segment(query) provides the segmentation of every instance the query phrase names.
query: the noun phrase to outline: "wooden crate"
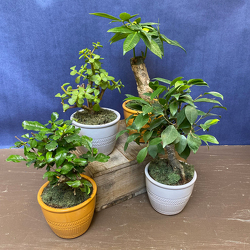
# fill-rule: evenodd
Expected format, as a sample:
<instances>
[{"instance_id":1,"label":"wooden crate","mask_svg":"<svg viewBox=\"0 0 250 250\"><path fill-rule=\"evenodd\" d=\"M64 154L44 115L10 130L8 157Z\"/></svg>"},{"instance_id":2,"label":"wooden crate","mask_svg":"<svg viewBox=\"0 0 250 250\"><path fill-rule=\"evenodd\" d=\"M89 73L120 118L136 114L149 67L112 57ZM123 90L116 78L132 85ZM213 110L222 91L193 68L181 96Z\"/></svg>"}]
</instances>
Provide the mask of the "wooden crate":
<instances>
[{"instance_id":1,"label":"wooden crate","mask_svg":"<svg viewBox=\"0 0 250 250\"><path fill-rule=\"evenodd\" d=\"M88 165L88 166L85 170L85 174L86 174L94 179L98 187L97 193L96 212L136 196L140 194L145 192L145 185L144 168L151 158L147 157L143 163L138 164L136 160L137 153L146 145L138 145L134 142L130 143L128 148L124 153L124 145L128 136L124 134L117 141L116 146L114 150L110 155L110 160L105 163L94 162ZM119 126L119 130L125 129L125 121L121 120ZM79 150L77 154L82 154Z\"/></svg>"}]
</instances>

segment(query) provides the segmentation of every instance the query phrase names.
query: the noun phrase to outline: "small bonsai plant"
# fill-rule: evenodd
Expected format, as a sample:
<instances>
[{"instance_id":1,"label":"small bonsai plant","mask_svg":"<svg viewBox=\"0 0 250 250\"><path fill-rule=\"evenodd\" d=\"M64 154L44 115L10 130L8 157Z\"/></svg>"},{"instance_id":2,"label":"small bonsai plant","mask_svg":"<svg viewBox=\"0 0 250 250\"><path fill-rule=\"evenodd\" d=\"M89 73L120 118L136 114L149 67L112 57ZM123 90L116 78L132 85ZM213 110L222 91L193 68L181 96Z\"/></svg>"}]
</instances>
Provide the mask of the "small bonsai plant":
<instances>
[{"instance_id":1,"label":"small bonsai plant","mask_svg":"<svg viewBox=\"0 0 250 250\"><path fill-rule=\"evenodd\" d=\"M92 115L101 110L100 104L99 104L103 97L106 90L108 89L112 90L117 89L120 93L120 88L124 87L120 80L116 81L115 82L114 77L108 75L108 72L103 69L100 62L103 58L100 57L100 55L94 53L96 49L103 46L98 42L93 44L93 49L91 50L87 48L82 50L79 52L80 56L79 59L84 58L85 62L78 71L75 66L71 67L71 75L73 76L77 75L75 82L78 84L76 88L74 88L68 83L63 84L61 87L64 93L62 94L58 93L55 97L60 97L64 112L69 109L74 108L79 108L84 109L88 114ZM84 82L86 79L86 83L81 83L81 79ZM64 88L68 85L67 89ZM68 103L64 102L67 101Z\"/></svg>"},{"instance_id":2,"label":"small bonsai plant","mask_svg":"<svg viewBox=\"0 0 250 250\"><path fill-rule=\"evenodd\" d=\"M192 86L208 86L208 84L201 79L182 80L181 76L171 81L161 78L156 78L154 82L150 82L149 86L153 89L153 93L145 93L151 99L147 101L139 97L127 95L127 100L131 100L135 101L137 105L141 107L142 112L137 116L132 115L126 120L133 119L133 124L117 134L117 138L127 132L131 131L135 132L128 137L123 150L126 150L130 142L134 141L139 144L142 137L146 145L143 149L140 150L137 156L137 161L142 162L148 154L157 160L158 156L165 153L164 149L166 149L168 157L167 159L168 167L171 171L167 171L171 176L172 180L176 179L175 183L179 183L184 184L188 182L187 175L184 170L187 164L182 164L176 159L175 149L182 158L187 159L191 151L196 153L203 141L208 145L208 143L218 144L219 143L214 136L207 134L200 134L201 131L205 132L209 131L210 126L217 124L220 120L216 118L210 119L206 119L210 116L216 116L216 114L211 113L213 109L220 108L226 109L218 100L213 99L216 97L223 99L223 96L217 92L206 92L193 99L190 94ZM214 104L207 112L201 111L196 105L203 102ZM170 86L160 85L159 80ZM207 98L206 95L213 96L213 98ZM160 176L164 175L160 172ZM177 178L176 174L180 175Z\"/></svg>"},{"instance_id":3,"label":"small bonsai plant","mask_svg":"<svg viewBox=\"0 0 250 250\"><path fill-rule=\"evenodd\" d=\"M113 16L105 13L89 13L93 15L106 18L112 20L111 22L121 23L123 25L116 27L112 28L107 31L115 34L110 40L111 44L120 40L125 39L123 45L123 55L132 50L133 50L133 56L130 60L132 70L134 74L137 86L138 93L140 97L144 99L148 98L142 94L152 91L149 85L150 80L145 63L144 62L146 58L148 49L153 53L161 59L164 55L164 51L163 42L179 47L185 51L185 49L176 41L169 39L165 35L160 33L159 23L149 22L141 23L141 17L137 17L137 14L133 15L124 12L119 15L119 18ZM145 51L136 56L135 48L141 39L145 45ZM157 28L153 27L156 24ZM133 21L132 19L136 17Z\"/></svg>"},{"instance_id":4,"label":"small bonsai plant","mask_svg":"<svg viewBox=\"0 0 250 250\"><path fill-rule=\"evenodd\" d=\"M71 197L73 197L73 204L67 206L53 203L55 194L52 194L49 198L45 195L44 201L47 205L55 207L65 207L77 205L87 199L91 193L91 183L85 179L80 175L84 170L88 163L93 161L104 162L108 161L109 157L101 153L99 155L96 149L92 148L92 139L86 136L79 136L78 134L80 129L76 129L71 123L71 121L58 120L59 116L55 111L51 115L51 119L48 124L44 125L36 121L23 121L22 125L25 130L37 131L21 135L26 141L17 137L18 141L16 142L14 147L18 148L23 147L24 153L24 157L20 155L12 155L7 158L6 161L17 162L26 161L27 167L30 167L33 163L35 168L40 169L46 168L46 171L42 178L48 178L49 183L47 192L55 190L60 190L70 192L72 193ZM84 146L88 149L87 153L82 155L78 158L74 152L77 146ZM65 204L70 204L68 199Z\"/></svg>"}]
</instances>

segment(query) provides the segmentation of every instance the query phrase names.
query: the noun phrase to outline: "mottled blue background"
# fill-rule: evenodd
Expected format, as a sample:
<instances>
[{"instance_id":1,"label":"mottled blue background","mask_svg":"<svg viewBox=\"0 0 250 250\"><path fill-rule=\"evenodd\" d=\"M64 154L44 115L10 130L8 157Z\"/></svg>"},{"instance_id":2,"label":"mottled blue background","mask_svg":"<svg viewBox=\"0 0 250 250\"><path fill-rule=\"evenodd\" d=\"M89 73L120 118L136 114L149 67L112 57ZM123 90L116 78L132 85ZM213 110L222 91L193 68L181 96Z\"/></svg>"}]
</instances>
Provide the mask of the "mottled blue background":
<instances>
[{"instance_id":1,"label":"mottled blue background","mask_svg":"<svg viewBox=\"0 0 250 250\"><path fill-rule=\"evenodd\" d=\"M223 103L229 111L219 110L222 115L222 120L216 126L212 127L210 132L223 144L250 144L250 103L249 99L250 89L249 75L250 71L250 1L242 0L187 0L163 1L141 0L129 1L107 0L103 1L65 0L9 0L0 2L0 109L0 148L8 148L16 141L14 135L21 136L24 132L21 126L22 120L37 120L43 123L47 122L52 111L57 111L61 118L68 119L73 110L63 113L59 98L54 97L60 90L60 86L66 82L74 83L74 77L70 76L70 66L81 65L78 54L79 50L91 46L93 42L99 41L105 47L98 51L105 59L103 66L109 73L117 79L121 79L125 87L120 95L118 91L106 92L101 106L113 108L122 113L121 105L125 97L125 93L136 94L136 86L129 60L132 54L122 55L122 41L109 45L110 34L105 31L114 26L106 19L89 15L92 12L104 12L117 16L122 12L127 12L131 14L139 14L144 22L150 21L155 22L160 21L160 31L171 39L176 40L187 50L186 54L179 48L165 44L165 55L162 60L149 52L146 62L150 78L163 77L171 80L182 75L185 79L196 78L203 78L210 86L210 91L217 91L223 94L225 98ZM194 98L201 91L206 90L204 86L196 92L192 92ZM144 47L140 44L138 49Z\"/></svg>"}]
</instances>

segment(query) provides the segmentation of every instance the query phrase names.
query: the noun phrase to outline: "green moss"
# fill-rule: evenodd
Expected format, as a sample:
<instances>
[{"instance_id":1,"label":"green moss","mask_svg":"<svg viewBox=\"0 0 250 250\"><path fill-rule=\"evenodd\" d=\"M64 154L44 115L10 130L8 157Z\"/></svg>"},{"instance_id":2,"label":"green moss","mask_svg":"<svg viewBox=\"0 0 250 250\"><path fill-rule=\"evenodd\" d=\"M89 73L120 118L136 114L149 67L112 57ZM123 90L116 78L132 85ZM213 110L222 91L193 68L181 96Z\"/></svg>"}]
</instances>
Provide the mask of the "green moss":
<instances>
[{"instance_id":1,"label":"green moss","mask_svg":"<svg viewBox=\"0 0 250 250\"><path fill-rule=\"evenodd\" d=\"M101 109L101 110L92 114L86 110L82 110L75 113L74 115L74 119L79 123L81 123L87 125L99 125L108 123L113 121L117 118L116 114L112 111L111 110Z\"/></svg>"},{"instance_id":2,"label":"green moss","mask_svg":"<svg viewBox=\"0 0 250 250\"><path fill-rule=\"evenodd\" d=\"M179 169L173 169L169 164L167 159L159 159L155 158L150 164L148 170L149 174L153 179L162 184L169 185L181 185L183 184L181 178ZM180 163L184 166L184 170L186 177L187 182L191 181L193 177L194 173L194 166L186 163Z\"/></svg>"},{"instance_id":3,"label":"green moss","mask_svg":"<svg viewBox=\"0 0 250 250\"><path fill-rule=\"evenodd\" d=\"M58 208L67 208L75 206L85 201L90 197L92 192L88 195L84 193L78 189L75 189L75 196L74 193L74 189L70 187L65 183L60 183L62 184L58 185L52 187L49 185L45 188L41 196L42 199L45 204L51 207Z\"/></svg>"}]
</instances>

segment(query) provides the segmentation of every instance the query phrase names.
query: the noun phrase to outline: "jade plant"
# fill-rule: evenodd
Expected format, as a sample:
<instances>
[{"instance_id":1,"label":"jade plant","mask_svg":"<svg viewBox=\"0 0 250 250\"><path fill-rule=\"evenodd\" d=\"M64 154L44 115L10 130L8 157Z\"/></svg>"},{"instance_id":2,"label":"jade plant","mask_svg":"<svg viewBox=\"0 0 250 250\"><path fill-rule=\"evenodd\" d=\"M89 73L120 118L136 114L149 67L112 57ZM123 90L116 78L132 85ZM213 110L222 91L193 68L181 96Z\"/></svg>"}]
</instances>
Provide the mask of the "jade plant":
<instances>
[{"instance_id":1,"label":"jade plant","mask_svg":"<svg viewBox=\"0 0 250 250\"><path fill-rule=\"evenodd\" d=\"M220 93L212 91L204 93L193 99L190 94L191 90L194 86L208 86L208 84L201 79L183 80L181 76L171 81L161 78L156 78L154 82L150 82L149 86L152 88L153 93L144 93L149 97L149 101L128 94L126 100L132 100L140 106L142 111L138 116L132 115L126 120L133 119L133 124L117 134L117 138L125 133L134 132L127 137L124 149L125 151L132 140L139 144L142 138L146 146L138 152L137 161L142 162L148 154L154 158L164 155L166 150L168 157L168 163L173 170L178 170L182 183L186 183L186 178L183 164L178 161L176 157L175 150L182 158L187 159L191 152L196 153L203 141L205 144L212 143L217 144L219 143L214 136L207 134L211 126L217 124L220 117L211 112L215 109L221 108L226 109L216 98L224 99ZM202 111L196 106L200 103L212 104L208 111ZM161 80L165 85L158 84Z\"/></svg>"},{"instance_id":2,"label":"jade plant","mask_svg":"<svg viewBox=\"0 0 250 250\"><path fill-rule=\"evenodd\" d=\"M177 41L169 39L165 35L160 33L160 24L152 22L141 22L141 18L137 14L133 15L124 12L119 15L118 18L108 14L104 13L89 13L93 15L106 18L118 24L117 27L112 28L107 31L115 34L110 40L111 44L120 40L125 39L123 43L123 55L132 50L133 50L133 56L130 60L131 67L134 74L137 86L138 93L140 98L147 99L143 94L151 91L149 84L150 80L145 63L144 62L146 58L148 49L154 54L160 58L164 57L164 48L163 43L165 42L171 45L179 47L185 51L185 50ZM143 42L145 46L145 51L141 51L140 55L136 54L135 48L139 41Z\"/></svg>"},{"instance_id":3,"label":"jade plant","mask_svg":"<svg viewBox=\"0 0 250 250\"><path fill-rule=\"evenodd\" d=\"M88 163L93 161L104 162L108 161L109 157L101 153L98 154L98 150L92 147L92 139L86 136L79 136L78 134L80 129L76 129L71 123L71 121L65 121L62 119L58 120L59 116L58 113L54 112L51 115L51 119L48 123L44 125L36 121L23 121L22 125L24 129L32 131L21 136L22 138L15 137L19 140L15 144L15 148L23 147L24 157L20 155L12 155L7 158L6 161L11 162L20 162L25 161L28 168L33 164L35 168L40 169L46 168L46 172L44 173L43 178L48 178L51 187L61 186L65 184L72 189L72 195L80 191L86 194L87 198L90 194L92 184L80 175L84 170ZM74 151L78 146L83 146L89 149L87 153L77 157Z\"/></svg>"},{"instance_id":4,"label":"jade plant","mask_svg":"<svg viewBox=\"0 0 250 250\"><path fill-rule=\"evenodd\" d=\"M121 88L123 86L120 80L116 81L115 82L114 77L108 75L108 72L102 68L101 63L102 58L97 54L93 53L100 47L104 47L98 42L93 44L93 49L91 50L87 48L82 50L79 52L80 56L79 59L84 58L85 60L85 64L81 66L79 70L76 69L76 66L70 67L71 71L70 75L77 76L74 82L78 85L74 88L68 83L62 84L61 89L63 90L63 94L58 93L55 97L60 97L64 112L69 109L74 108L81 108L93 114L101 109L99 104L102 99L104 94L107 89L111 90L118 89L119 93Z\"/></svg>"}]
</instances>

